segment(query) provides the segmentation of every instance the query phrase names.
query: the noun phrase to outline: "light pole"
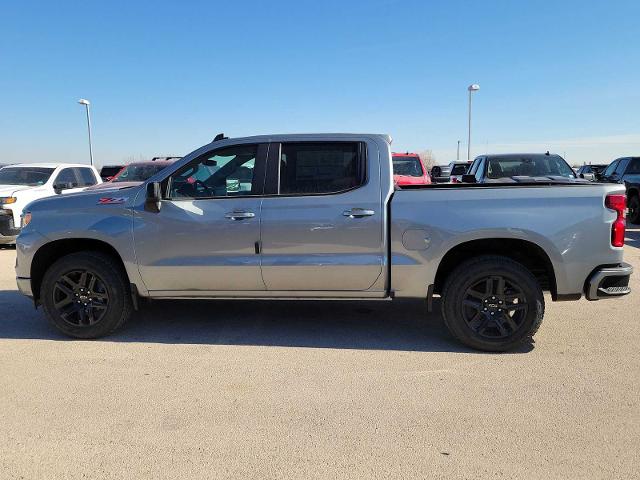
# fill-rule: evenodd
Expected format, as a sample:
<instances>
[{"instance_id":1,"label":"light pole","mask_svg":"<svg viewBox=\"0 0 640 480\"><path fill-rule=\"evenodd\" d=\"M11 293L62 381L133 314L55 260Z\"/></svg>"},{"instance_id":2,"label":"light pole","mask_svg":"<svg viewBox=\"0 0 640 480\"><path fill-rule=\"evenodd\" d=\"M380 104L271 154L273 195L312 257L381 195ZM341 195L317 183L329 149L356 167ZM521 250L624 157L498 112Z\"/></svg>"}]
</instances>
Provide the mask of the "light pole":
<instances>
[{"instance_id":1,"label":"light pole","mask_svg":"<svg viewBox=\"0 0 640 480\"><path fill-rule=\"evenodd\" d=\"M91 131L90 112L90 102L87 100L82 98L78 100L78 103L86 107L87 124L88 130L89 147L90 159L90 163L92 167L93 165L92 141Z\"/></svg>"},{"instance_id":2,"label":"light pole","mask_svg":"<svg viewBox=\"0 0 640 480\"><path fill-rule=\"evenodd\" d=\"M480 86L477 84L471 84L468 88L469 95L468 116L468 147L467 160L470 161L471 143L471 121L472 99L472 93L479 90Z\"/></svg>"},{"instance_id":3,"label":"light pole","mask_svg":"<svg viewBox=\"0 0 640 480\"><path fill-rule=\"evenodd\" d=\"M457 142L457 151L456 160L459 161L460 155L460 145L461 141L459 139Z\"/></svg>"}]
</instances>

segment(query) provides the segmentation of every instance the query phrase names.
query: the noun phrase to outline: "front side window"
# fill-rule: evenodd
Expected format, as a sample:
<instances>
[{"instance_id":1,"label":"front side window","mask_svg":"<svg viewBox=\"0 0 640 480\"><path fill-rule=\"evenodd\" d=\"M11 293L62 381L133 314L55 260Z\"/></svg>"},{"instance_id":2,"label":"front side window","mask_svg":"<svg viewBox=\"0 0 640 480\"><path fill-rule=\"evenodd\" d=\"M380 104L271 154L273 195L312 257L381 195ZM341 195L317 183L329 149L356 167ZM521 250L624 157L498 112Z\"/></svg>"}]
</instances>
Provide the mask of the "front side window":
<instances>
[{"instance_id":1,"label":"front side window","mask_svg":"<svg viewBox=\"0 0 640 480\"><path fill-rule=\"evenodd\" d=\"M359 143L339 142L321 142L317 143L283 143L281 149L279 167L279 194L296 194L300 195L337 193L349 190L363 184L365 179L364 164Z\"/></svg>"},{"instance_id":2,"label":"front side window","mask_svg":"<svg viewBox=\"0 0 640 480\"><path fill-rule=\"evenodd\" d=\"M51 168L31 167L5 167L0 170L0 185L40 186L46 183L55 169Z\"/></svg>"},{"instance_id":3,"label":"front side window","mask_svg":"<svg viewBox=\"0 0 640 480\"><path fill-rule=\"evenodd\" d=\"M256 186L257 179L253 178L258 145L240 145L217 150L200 157L194 162L187 164L170 177L169 192L170 198L189 198L193 199L217 197L242 196L251 195Z\"/></svg>"},{"instance_id":4,"label":"front side window","mask_svg":"<svg viewBox=\"0 0 640 480\"><path fill-rule=\"evenodd\" d=\"M404 156L392 156L393 170L393 174L396 175L418 177L422 177L424 174L420 160L417 156L402 155Z\"/></svg>"},{"instance_id":5,"label":"front side window","mask_svg":"<svg viewBox=\"0 0 640 480\"><path fill-rule=\"evenodd\" d=\"M96 185L97 181L94 174L92 170L88 168L77 168L76 171L80 180L80 186L89 186Z\"/></svg>"}]
</instances>

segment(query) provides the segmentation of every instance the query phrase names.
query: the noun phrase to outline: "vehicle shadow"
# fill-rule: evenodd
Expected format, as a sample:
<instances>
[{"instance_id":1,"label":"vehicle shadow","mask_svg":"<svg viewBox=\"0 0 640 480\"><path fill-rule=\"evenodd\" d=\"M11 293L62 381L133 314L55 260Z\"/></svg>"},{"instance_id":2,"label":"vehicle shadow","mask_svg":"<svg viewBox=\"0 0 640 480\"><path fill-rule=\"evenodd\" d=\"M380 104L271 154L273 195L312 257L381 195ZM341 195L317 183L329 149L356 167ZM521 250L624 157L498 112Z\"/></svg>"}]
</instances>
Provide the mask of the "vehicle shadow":
<instances>
[{"instance_id":1,"label":"vehicle shadow","mask_svg":"<svg viewBox=\"0 0 640 480\"><path fill-rule=\"evenodd\" d=\"M631 246L640 249L640 226L635 226L631 227L628 223L626 230L625 241L625 245Z\"/></svg>"},{"instance_id":2,"label":"vehicle shadow","mask_svg":"<svg viewBox=\"0 0 640 480\"><path fill-rule=\"evenodd\" d=\"M433 313L427 313L425 302L303 301L265 301L261 300L241 301L172 301L164 300L145 303L123 329L100 341L179 344L242 345L349 349L479 353L462 345L450 335L442 320L437 300ZM47 322L41 309L35 311L31 301L17 291L0 291L0 339L38 339L74 341L60 334ZM511 353L525 353L534 349L532 342Z\"/></svg>"}]
</instances>

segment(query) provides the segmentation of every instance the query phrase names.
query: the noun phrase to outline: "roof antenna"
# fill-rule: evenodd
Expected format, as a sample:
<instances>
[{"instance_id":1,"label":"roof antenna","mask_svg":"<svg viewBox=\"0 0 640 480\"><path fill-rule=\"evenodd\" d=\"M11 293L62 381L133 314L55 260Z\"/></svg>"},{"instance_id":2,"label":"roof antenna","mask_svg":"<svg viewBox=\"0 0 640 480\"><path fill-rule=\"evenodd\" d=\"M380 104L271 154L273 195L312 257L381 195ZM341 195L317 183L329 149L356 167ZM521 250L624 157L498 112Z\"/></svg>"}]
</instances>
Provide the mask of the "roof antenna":
<instances>
[{"instance_id":1,"label":"roof antenna","mask_svg":"<svg viewBox=\"0 0 640 480\"><path fill-rule=\"evenodd\" d=\"M225 137L223 133L219 133L214 137L213 142L219 141L221 140L228 139L228 137Z\"/></svg>"}]
</instances>

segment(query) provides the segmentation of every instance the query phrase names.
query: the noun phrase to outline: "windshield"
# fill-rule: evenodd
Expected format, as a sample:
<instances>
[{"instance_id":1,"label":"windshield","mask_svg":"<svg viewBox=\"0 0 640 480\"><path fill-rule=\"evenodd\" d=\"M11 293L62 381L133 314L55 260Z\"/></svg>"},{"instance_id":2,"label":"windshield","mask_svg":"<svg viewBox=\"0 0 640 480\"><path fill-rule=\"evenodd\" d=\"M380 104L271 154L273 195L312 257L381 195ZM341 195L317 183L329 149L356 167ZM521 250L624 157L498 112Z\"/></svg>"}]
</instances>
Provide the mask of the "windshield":
<instances>
[{"instance_id":1,"label":"windshield","mask_svg":"<svg viewBox=\"0 0 640 480\"><path fill-rule=\"evenodd\" d=\"M469 165L467 164L455 164L451 172L452 177L453 176L457 176L466 174L469 167Z\"/></svg>"},{"instance_id":2,"label":"windshield","mask_svg":"<svg viewBox=\"0 0 640 480\"><path fill-rule=\"evenodd\" d=\"M615 170L619 162L618 160L617 160L613 162L604 170L603 175L606 176L611 176Z\"/></svg>"},{"instance_id":3,"label":"windshield","mask_svg":"<svg viewBox=\"0 0 640 480\"><path fill-rule=\"evenodd\" d=\"M45 184L50 177L54 170L53 168L29 167L14 167L6 168L7 167L0 169L0 184L5 185L13 185L36 186Z\"/></svg>"},{"instance_id":4,"label":"windshield","mask_svg":"<svg viewBox=\"0 0 640 480\"><path fill-rule=\"evenodd\" d=\"M112 182L141 182L145 181L168 166L165 162L160 164L139 164L137 165L133 164L129 165L113 178Z\"/></svg>"},{"instance_id":5,"label":"windshield","mask_svg":"<svg viewBox=\"0 0 640 480\"><path fill-rule=\"evenodd\" d=\"M415 177L420 177L424 175L421 164L418 157L404 156L392 156L393 167L393 171L394 175L410 176Z\"/></svg>"},{"instance_id":6,"label":"windshield","mask_svg":"<svg viewBox=\"0 0 640 480\"><path fill-rule=\"evenodd\" d=\"M512 156L494 157L489 159L487 169L487 177L493 179L517 176L544 177L545 176L560 176L570 178L575 178L575 174L569 165L559 156L538 155L536 156Z\"/></svg>"}]
</instances>

